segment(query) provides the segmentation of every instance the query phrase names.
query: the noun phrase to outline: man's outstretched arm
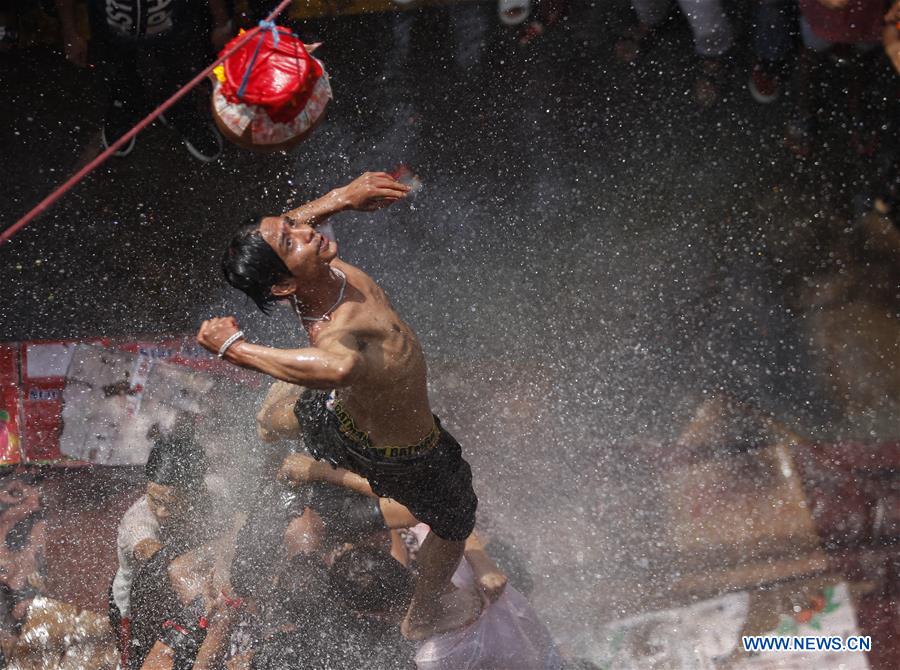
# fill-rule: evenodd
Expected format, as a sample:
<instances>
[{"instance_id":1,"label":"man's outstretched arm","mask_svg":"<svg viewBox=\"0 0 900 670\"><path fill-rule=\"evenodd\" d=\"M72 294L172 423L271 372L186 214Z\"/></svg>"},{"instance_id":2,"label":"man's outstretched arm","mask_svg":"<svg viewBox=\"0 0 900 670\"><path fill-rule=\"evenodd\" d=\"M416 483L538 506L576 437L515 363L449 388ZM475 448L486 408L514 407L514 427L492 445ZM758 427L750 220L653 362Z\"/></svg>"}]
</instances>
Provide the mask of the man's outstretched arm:
<instances>
[{"instance_id":1,"label":"man's outstretched arm","mask_svg":"<svg viewBox=\"0 0 900 670\"><path fill-rule=\"evenodd\" d=\"M387 206L405 197L411 189L386 173L380 172L367 172L345 186L337 188L317 199L287 212L283 215L296 221L315 227L321 224L333 214L349 210L362 211L373 211Z\"/></svg>"},{"instance_id":2,"label":"man's outstretched arm","mask_svg":"<svg viewBox=\"0 0 900 670\"><path fill-rule=\"evenodd\" d=\"M242 338L230 345L224 355L224 359L235 365L260 372L283 381L312 388L328 389L347 386L353 383L364 371L364 359L358 352L343 345L338 337L328 338L328 344L321 347L293 349L281 349L248 343ZM233 316L204 321L197 336L198 342L209 351L217 353L226 341L241 330Z\"/></svg>"}]
</instances>

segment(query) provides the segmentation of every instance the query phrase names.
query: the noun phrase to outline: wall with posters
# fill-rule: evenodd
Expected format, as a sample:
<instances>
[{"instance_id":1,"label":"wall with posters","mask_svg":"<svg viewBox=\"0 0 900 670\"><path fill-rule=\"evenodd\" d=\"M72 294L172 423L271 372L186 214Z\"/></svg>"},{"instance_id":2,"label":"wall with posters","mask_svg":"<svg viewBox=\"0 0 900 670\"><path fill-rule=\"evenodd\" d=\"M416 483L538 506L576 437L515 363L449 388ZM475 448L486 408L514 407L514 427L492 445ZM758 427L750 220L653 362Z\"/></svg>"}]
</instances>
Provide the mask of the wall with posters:
<instances>
[{"instance_id":1,"label":"wall with posters","mask_svg":"<svg viewBox=\"0 0 900 670\"><path fill-rule=\"evenodd\" d=\"M179 409L198 412L196 398L210 392L216 379L223 384L236 384L251 389L259 387L260 378L222 362L198 346L191 334L155 340L111 340L105 338L25 342L0 344L0 465L8 465L79 461L111 465L130 465L142 463L150 446L146 436L155 421L171 422L171 413Z\"/></svg>"}]
</instances>

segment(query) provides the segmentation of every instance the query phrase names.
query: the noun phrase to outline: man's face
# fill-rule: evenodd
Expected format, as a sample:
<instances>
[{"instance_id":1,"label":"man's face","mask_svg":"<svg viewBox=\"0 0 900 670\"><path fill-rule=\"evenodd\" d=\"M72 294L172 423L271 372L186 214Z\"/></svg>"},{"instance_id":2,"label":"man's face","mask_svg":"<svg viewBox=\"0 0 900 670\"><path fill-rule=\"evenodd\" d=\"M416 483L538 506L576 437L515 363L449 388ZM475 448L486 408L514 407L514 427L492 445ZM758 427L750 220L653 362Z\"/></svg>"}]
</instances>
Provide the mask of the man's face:
<instances>
[{"instance_id":1,"label":"man's face","mask_svg":"<svg viewBox=\"0 0 900 670\"><path fill-rule=\"evenodd\" d=\"M148 507L161 525L166 525L179 520L185 516L188 505L176 488L172 486L163 485L153 482L148 482L146 493Z\"/></svg>"},{"instance_id":2,"label":"man's face","mask_svg":"<svg viewBox=\"0 0 900 670\"><path fill-rule=\"evenodd\" d=\"M294 278L302 280L315 277L322 267L330 263L337 255L337 245L307 224L301 224L287 217L265 217L260 224L260 234L284 263Z\"/></svg>"}]
</instances>

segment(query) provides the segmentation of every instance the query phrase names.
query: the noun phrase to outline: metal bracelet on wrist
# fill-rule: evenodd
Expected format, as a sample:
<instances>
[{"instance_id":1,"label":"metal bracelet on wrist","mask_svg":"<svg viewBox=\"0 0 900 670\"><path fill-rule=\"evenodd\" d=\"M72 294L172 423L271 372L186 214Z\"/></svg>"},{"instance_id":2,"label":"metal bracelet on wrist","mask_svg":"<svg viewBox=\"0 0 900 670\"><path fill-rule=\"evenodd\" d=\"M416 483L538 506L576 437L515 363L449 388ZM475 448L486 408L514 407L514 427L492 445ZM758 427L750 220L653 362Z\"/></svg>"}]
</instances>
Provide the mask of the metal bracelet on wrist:
<instances>
[{"instance_id":1,"label":"metal bracelet on wrist","mask_svg":"<svg viewBox=\"0 0 900 670\"><path fill-rule=\"evenodd\" d=\"M241 329L232 335L223 342L219 349L217 354L218 358L223 359L228 349L236 342L244 337L244 333Z\"/></svg>"}]
</instances>

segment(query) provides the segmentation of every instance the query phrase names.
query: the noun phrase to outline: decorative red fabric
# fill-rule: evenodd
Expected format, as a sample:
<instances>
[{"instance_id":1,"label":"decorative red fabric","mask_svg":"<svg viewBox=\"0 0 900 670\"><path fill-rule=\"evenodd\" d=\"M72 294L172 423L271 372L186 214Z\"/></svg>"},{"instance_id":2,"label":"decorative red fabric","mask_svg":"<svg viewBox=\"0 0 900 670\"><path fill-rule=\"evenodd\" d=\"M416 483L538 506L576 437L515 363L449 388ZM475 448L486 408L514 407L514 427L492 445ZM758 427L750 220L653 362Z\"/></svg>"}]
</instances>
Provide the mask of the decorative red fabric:
<instances>
[{"instance_id":1,"label":"decorative red fabric","mask_svg":"<svg viewBox=\"0 0 900 670\"><path fill-rule=\"evenodd\" d=\"M272 30L262 30L223 63L226 80L221 86L222 93L229 102L260 106L276 123L288 123L303 110L317 81L323 74L322 66L309 54L301 40L283 28L277 28L279 40L276 47ZM250 71L242 97L237 95L248 70ZM223 48L226 53L240 37L238 36Z\"/></svg>"}]
</instances>

